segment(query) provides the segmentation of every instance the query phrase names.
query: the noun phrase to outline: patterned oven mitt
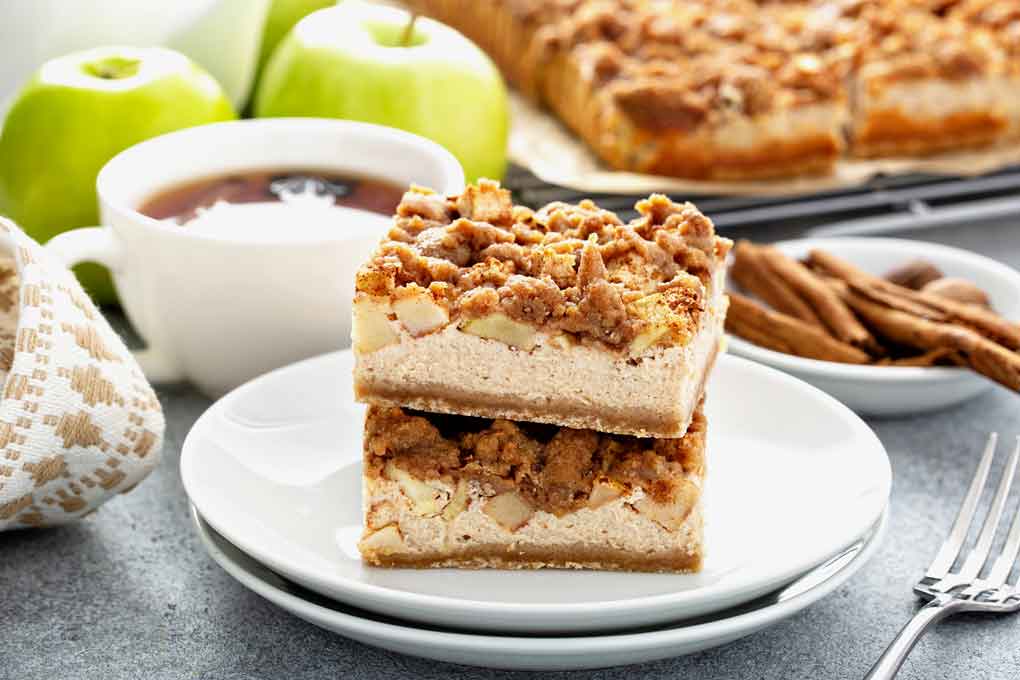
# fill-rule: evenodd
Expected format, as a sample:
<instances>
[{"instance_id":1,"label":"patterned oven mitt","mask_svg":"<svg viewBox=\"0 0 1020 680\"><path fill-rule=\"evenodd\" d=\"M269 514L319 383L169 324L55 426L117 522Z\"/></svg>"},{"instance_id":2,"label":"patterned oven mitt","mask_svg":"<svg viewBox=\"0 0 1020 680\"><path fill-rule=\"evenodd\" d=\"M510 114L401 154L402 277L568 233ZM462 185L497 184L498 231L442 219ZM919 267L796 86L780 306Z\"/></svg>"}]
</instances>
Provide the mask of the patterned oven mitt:
<instances>
[{"instance_id":1,"label":"patterned oven mitt","mask_svg":"<svg viewBox=\"0 0 1020 680\"><path fill-rule=\"evenodd\" d=\"M115 494L128 492L149 473L159 460L165 424L160 404L130 352L83 291L73 274L14 224L0 216L0 468L0 530L57 525L82 518Z\"/></svg>"}]
</instances>

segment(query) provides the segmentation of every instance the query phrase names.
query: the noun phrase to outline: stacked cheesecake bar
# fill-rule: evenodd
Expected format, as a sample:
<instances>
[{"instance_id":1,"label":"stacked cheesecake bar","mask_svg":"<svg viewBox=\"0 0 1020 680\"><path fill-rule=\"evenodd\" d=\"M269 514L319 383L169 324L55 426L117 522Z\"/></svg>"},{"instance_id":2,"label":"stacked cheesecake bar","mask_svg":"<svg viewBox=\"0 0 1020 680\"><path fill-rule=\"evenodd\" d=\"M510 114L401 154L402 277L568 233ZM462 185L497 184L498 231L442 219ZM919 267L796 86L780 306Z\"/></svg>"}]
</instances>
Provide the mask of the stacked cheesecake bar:
<instances>
[{"instance_id":1,"label":"stacked cheesecake bar","mask_svg":"<svg viewBox=\"0 0 1020 680\"><path fill-rule=\"evenodd\" d=\"M637 204L638 218L626 223L587 200L575 205L553 203L537 211L512 205L509 192L484 180L457 196L443 196L415 187L405 194L390 232L357 277L354 310L355 387L358 399L368 404L364 437L364 533L360 548L365 562L380 566L563 567L657 571L695 570L700 567L702 550L700 495L704 472L706 422L701 409L704 386L720 345L727 301L723 291L728 240L717 237L710 221L691 204L677 204L658 194Z\"/></svg>"}]
</instances>

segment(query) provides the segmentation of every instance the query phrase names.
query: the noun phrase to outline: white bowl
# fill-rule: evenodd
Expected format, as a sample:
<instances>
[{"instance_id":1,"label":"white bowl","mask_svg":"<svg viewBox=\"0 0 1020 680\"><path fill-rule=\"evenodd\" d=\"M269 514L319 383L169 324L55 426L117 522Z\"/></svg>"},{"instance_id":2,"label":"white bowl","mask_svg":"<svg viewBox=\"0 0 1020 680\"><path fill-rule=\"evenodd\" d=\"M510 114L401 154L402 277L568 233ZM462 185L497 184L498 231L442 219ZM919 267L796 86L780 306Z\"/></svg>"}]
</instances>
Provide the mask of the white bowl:
<instances>
[{"instance_id":1,"label":"white bowl","mask_svg":"<svg viewBox=\"0 0 1020 680\"><path fill-rule=\"evenodd\" d=\"M807 359L766 349L731 335L729 341L729 352L775 367L796 376L831 394L859 413L874 415L905 415L937 410L969 400L992 386L991 381L968 369L952 367L906 367L864 366ZM790 257L801 258L813 249L823 249L879 276L912 259L923 259L931 262L947 276L964 278L974 283L987 293L996 312L1008 319L1020 319L1020 272L981 255L942 245L902 239L848 237L803 239L780 242L774 245Z\"/></svg>"}]
</instances>

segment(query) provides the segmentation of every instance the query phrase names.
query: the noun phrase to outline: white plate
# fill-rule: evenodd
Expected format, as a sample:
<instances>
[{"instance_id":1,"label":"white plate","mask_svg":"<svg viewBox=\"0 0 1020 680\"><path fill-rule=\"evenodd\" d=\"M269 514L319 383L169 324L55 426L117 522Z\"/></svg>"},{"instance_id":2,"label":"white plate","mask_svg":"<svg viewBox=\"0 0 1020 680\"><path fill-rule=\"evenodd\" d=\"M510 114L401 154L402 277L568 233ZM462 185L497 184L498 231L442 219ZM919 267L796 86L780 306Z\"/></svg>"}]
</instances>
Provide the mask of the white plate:
<instances>
[{"instance_id":1,"label":"white plate","mask_svg":"<svg viewBox=\"0 0 1020 680\"><path fill-rule=\"evenodd\" d=\"M810 383L836 397L859 413L878 415L899 415L920 413L944 408L971 399L994 385L991 381L967 369L951 367L895 367L861 366L801 358L763 348L735 336L729 336L729 350L733 353L785 371ZM903 239L850 237L801 239L775 243L777 247L789 256L802 259L812 249L826 250L873 274L882 275L912 259L924 259L933 263L947 276L970 280L987 293L995 310L1006 319L1020 320L1020 273L1007 266L975 253L943 245Z\"/></svg>"},{"instance_id":2,"label":"white plate","mask_svg":"<svg viewBox=\"0 0 1020 680\"><path fill-rule=\"evenodd\" d=\"M235 547L205 523L193 509L193 518L200 538L214 560L243 585L287 611L311 623L363 643L402 653L453 663L520 670L561 670L594 668L646 662L693 653L737 640L793 615L841 586L872 557L886 531L886 514L865 537L784 588L745 605L686 624L673 624L626 634L577 637L518 637L466 634L433 628L412 626L331 601L286 580Z\"/></svg>"},{"instance_id":3,"label":"white plate","mask_svg":"<svg viewBox=\"0 0 1020 680\"><path fill-rule=\"evenodd\" d=\"M206 520L232 543L281 574L309 588L356 606L413 621L480 630L554 632L616 629L705 614L754 598L792 579L840 551L869 530L887 504L891 471L884 449L871 430L849 410L821 392L778 371L733 357L722 357L712 375L707 400L709 477L706 490L707 557L703 573L692 575L560 571L412 570L363 567L355 545L361 531L360 474L362 407L352 402L351 353L341 352L295 364L250 382L220 400L199 419L184 443L180 468L186 492Z\"/></svg>"}]
</instances>

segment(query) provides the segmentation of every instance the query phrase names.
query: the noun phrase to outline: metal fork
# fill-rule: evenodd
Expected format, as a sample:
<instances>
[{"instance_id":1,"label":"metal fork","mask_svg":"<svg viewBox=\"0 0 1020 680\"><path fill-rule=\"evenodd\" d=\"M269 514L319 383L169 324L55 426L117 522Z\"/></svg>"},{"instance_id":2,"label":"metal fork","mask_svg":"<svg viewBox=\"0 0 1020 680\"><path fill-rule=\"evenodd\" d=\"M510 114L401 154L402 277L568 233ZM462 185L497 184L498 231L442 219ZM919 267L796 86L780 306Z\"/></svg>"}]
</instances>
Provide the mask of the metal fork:
<instances>
[{"instance_id":1,"label":"metal fork","mask_svg":"<svg viewBox=\"0 0 1020 680\"><path fill-rule=\"evenodd\" d=\"M914 587L914 591L927 602L904 627L866 676L864 680L891 680L923 633L934 624L951 615L963 612L1013 613L1020 610L1020 591L1016 582L1006 583L1020 552L1020 511L1014 518L1003 548L985 577L980 576L989 558L1020 456L1020 437L1006 465L976 543L967 555L958 570L953 570L970 529L995 453L998 436L993 432L989 437L982 458L949 534L924 576Z\"/></svg>"}]
</instances>

